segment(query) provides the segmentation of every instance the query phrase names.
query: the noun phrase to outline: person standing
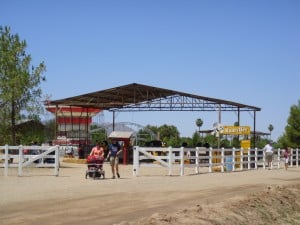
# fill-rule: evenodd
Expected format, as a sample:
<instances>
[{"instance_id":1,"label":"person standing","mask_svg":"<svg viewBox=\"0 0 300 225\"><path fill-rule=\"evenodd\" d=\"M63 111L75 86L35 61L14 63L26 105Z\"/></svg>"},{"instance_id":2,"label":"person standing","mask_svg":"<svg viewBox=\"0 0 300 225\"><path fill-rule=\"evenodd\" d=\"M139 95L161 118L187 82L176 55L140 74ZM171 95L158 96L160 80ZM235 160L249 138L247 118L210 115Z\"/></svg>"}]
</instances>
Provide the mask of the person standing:
<instances>
[{"instance_id":1,"label":"person standing","mask_svg":"<svg viewBox=\"0 0 300 225\"><path fill-rule=\"evenodd\" d=\"M66 148L66 154L68 157L69 158L74 158L74 151L72 145L69 144Z\"/></svg>"},{"instance_id":2,"label":"person standing","mask_svg":"<svg viewBox=\"0 0 300 225\"><path fill-rule=\"evenodd\" d=\"M270 141L268 144L267 143L263 149L265 151L266 159L268 164L268 168L271 169L272 169L273 152L273 149L272 144Z\"/></svg>"},{"instance_id":3,"label":"person standing","mask_svg":"<svg viewBox=\"0 0 300 225\"><path fill-rule=\"evenodd\" d=\"M103 142L104 156L104 158L107 158L108 153L109 149L108 148L109 146L107 141L105 139Z\"/></svg>"},{"instance_id":4,"label":"person standing","mask_svg":"<svg viewBox=\"0 0 300 225\"><path fill-rule=\"evenodd\" d=\"M79 143L78 150L78 158L80 159L84 159L84 153L83 144L81 143Z\"/></svg>"},{"instance_id":5,"label":"person standing","mask_svg":"<svg viewBox=\"0 0 300 225\"><path fill-rule=\"evenodd\" d=\"M289 169L288 168L289 159L291 154L289 148L287 147L285 147L283 154L285 162L285 170Z\"/></svg>"},{"instance_id":6,"label":"person standing","mask_svg":"<svg viewBox=\"0 0 300 225\"><path fill-rule=\"evenodd\" d=\"M119 155L122 151L121 147L118 142L114 139L112 139L112 143L109 145L108 150L108 154L106 159L109 159L110 157L110 162L112 173L112 179L115 179L115 172L117 176L119 179L120 177L118 165L119 163Z\"/></svg>"}]
</instances>

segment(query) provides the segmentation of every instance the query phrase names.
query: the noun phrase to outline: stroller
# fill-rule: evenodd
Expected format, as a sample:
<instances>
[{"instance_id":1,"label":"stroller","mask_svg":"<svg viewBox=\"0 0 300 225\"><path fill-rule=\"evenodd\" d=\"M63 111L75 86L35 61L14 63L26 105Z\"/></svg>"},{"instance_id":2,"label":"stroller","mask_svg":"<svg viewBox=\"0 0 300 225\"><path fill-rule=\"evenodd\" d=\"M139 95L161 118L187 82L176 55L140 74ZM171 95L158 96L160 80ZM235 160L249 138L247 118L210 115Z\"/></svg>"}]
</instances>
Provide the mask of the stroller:
<instances>
[{"instance_id":1,"label":"stroller","mask_svg":"<svg viewBox=\"0 0 300 225\"><path fill-rule=\"evenodd\" d=\"M88 168L86 172L85 178L87 179L89 177L94 179L99 178L102 176L103 179L105 179L105 171L103 169L103 163L104 159L100 157L90 156L88 156L87 159L87 166Z\"/></svg>"}]
</instances>

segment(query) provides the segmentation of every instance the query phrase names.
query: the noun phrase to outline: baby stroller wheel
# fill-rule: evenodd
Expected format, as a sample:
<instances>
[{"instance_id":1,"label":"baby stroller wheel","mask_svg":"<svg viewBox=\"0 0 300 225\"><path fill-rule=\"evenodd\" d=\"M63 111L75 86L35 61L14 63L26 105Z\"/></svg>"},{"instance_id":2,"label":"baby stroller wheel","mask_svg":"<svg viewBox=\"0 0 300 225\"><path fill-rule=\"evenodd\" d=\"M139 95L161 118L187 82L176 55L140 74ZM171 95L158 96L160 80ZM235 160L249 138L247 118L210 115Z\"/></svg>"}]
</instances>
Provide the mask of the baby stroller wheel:
<instances>
[{"instance_id":1,"label":"baby stroller wheel","mask_svg":"<svg viewBox=\"0 0 300 225\"><path fill-rule=\"evenodd\" d=\"M88 175L88 171L86 171L85 177L87 180Z\"/></svg>"}]
</instances>

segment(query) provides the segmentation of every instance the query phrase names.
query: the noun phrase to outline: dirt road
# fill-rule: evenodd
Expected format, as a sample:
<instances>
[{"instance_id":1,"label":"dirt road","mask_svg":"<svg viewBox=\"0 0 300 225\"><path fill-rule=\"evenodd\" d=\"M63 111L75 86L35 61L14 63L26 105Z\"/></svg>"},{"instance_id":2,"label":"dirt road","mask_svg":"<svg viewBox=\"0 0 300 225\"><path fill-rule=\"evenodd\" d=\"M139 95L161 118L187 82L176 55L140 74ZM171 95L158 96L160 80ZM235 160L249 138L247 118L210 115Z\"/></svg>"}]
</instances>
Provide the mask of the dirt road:
<instances>
[{"instance_id":1,"label":"dirt road","mask_svg":"<svg viewBox=\"0 0 300 225\"><path fill-rule=\"evenodd\" d=\"M102 180L84 179L86 166L81 164L63 164L58 177L52 176L52 170L44 168L39 169L35 168L26 170L23 177L16 177L17 171L11 171L8 177L3 177L3 170L0 169L0 225L25 224L35 225L72 224L87 224L91 225L102 224L133 224L142 218L149 218L145 224L162 224L162 220L169 224L181 224L164 218L154 223L155 217L159 218L163 215L170 215L183 210L198 209L193 213L205 215L203 209L207 206L214 206L213 215L218 213L217 204L231 204L251 194L263 193L272 187L290 186L300 184L300 168L290 168L287 172L283 169L265 170L261 169L257 170L239 172L192 174L184 176L168 176L165 168L142 168L139 177L132 177L132 169L130 165L125 166L121 165L121 179L111 179L110 169L108 164L103 165L108 179ZM141 221L135 224L142 224Z\"/></svg>"}]
</instances>

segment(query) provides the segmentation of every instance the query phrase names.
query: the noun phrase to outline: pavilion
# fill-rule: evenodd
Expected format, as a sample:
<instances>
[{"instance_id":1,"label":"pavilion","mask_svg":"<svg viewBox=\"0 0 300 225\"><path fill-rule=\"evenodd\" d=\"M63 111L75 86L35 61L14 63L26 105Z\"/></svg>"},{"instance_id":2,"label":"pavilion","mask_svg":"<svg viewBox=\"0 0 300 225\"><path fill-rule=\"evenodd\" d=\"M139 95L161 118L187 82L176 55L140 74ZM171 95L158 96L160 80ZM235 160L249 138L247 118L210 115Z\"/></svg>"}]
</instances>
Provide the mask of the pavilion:
<instances>
[{"instance_id":1,"label":"pavilion","mask_svg":"<svg viewBox=\"0 0 300 225\"><path fill-rule=\"evenodd\" d=\"M102 110L102 111L106 110L113 113L113 129L114 131L115 117L115 112L122 112L145 111L219 111L219 123L221 123L221 113L227 111L232 111L237 113L237 122L240 123L240 112L253 112L253 127L254 139L256 136L256 112L262 110L258 107L249 105L226 100L213 98L167 89L135 83L129 84L99 91L47 102L53 107L68 106Z\"/></svg>"}]
</instances>

